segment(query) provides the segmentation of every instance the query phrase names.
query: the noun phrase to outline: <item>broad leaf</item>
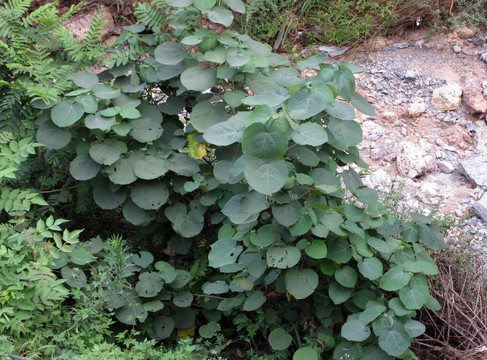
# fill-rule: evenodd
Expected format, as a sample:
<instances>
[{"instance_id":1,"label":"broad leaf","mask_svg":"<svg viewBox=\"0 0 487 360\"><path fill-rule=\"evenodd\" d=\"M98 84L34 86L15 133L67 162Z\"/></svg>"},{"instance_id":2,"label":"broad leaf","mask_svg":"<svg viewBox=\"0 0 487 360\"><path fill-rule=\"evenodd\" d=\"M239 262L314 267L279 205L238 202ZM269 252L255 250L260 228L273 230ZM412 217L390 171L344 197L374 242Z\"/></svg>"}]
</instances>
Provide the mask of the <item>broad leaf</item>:
<instances>
[{"instance_id":1,"label":"broad leaf","mask_svg":"<svg viewBox=\"0 0 487 360\"><path fill-rule=\"evenodd\" d=\"M70 164L70 174L77 180L81 181L85 181L95 177L101 168L101 165L92 160L88 155L80 155L73 160Z\"/></svg>"},{"instance_id":2,"label":"broad leaf","mask_svg":"<svg viewBox=\"0 0 487 360\"><path fill-rule=\"evenodd\" d=\"M271 195L281 189L287 181L289 172L288 168L284 160L276 159L266 159L252 158L247 161L245 167L244 174L250 186L251 186L257 191L266 195Z\"/></svg>"},{"instance_id":3,"label":"broad leaf","mask_svg":"<svg viewBox=\"0 0 487 360\"><path fill-rule=\"evenodd\" d=\"M101 143L94 144L90 148L89 153L92 159L98 163L104 165L111 165L115 163L119 159L122 152L120 144L116 141L112 139L107 139Z\"/></svg>"},{"instance_id":4,"label":"broad leaf","mask_svg":"<svg viewBox=\"0 0 487 360\"><path fill-rule=\"evenodd\" d=\"M249 157L256 157L263 159L281 158L287 152L288 142L287 135L280 129L274 126L268 127L261 123L254 123L245 129L243 133L242 148L244 154Z\"/></svg>"},{"instance_id":5,"label":"broad leaf","mask_svg":"<svg viewBox=\"0 0 487 360\"><path fill-rule=\"evenodd\" d=\"M181 83L189 90L200 91L204 91L210 88L216 84L216 70L212 69L207 69L199 66L195 66L187 69L181 73Z\"/></svg>"},{"instance_id":6,"label":"broad leaf","mask_svg":"<svg viewBox=\"0 0 487 360\"><path fill-rule=\"evenodd\" d=\"M68 100L64 100L53 107L51 111L51 118L54 124L60 127L67 127L72 125L78 121L82 117L84 113L84 107L82 104Z\"/></svg>"},{"instance_id":7,"label":"broad leaf","mask_svg":"<svg viewBox=\"0 0 487 360\"><path fill-rule=\"evenodd\" d=\"M302 299L306 298L312 294L318 285L318 275L311 269L306 268L301 270L294 268L287 271L285 275L285 280L286 290L297 299Z\"/></svg>"},{"instance_id":8,"label":"broad leaf","mask_svg":"<svg viewBox=\"0 0 487 360\"><path fill-rule=\"evenodd\" d=\"M215 23L221 24L227 26L225 27L229 27L232 23L234 18L232 12L227 9L218 6L213 8L205 14L207 14L209 20Z\"/></svg>"},{"instance_id":9,"label":"broad leaf","mask_svg":"<svg viewBox=\"0 0 487 360\"><path fill-rule=\"evenodd\" d=\"M166 42L157 46L154 51L154 56L157 62L166 65L175 65L181 62L186 57L186 53L182 44L175 42Z\"/></svg>"}]
</instances>

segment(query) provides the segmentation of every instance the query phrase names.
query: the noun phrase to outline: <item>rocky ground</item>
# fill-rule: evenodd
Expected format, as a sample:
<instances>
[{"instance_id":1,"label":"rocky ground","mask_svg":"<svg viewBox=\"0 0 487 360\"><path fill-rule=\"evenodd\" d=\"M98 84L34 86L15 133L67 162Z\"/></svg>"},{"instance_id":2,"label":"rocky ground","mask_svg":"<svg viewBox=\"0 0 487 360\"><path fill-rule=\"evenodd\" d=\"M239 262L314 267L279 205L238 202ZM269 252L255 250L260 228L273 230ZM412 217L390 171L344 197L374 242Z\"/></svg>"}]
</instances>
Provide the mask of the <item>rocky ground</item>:
<instances>
[{"instance_id":1,"label":"rocky ground","mask_svg":"<svg viewBox=\"0 0 487 360\"><path fill-rule=\"evenodd\" d=\"M400 196L399 206L410 209L421 209L422 213L436 212L441 215L452 215L457 218L464 218L462 228L452 229L451 238L467 234L475 247L487 249L487 196L485 192L487 184L487 126L485 117L487 110L487 47L485 38L477 35L468 29L460 29L455 32L442 31L431 37L425 30L417 30L395 38L377 39L351 53L332 58L333 62L344 59L366 67L368 71L357 76L357 90L363 94L375 108L377 116L371 117L360 114L358 120L363 128L364 139L360 146L364 158L370 165L370 174L365 179L367 184L381 191L385 199Z\"/></svg>"}]
</instances>

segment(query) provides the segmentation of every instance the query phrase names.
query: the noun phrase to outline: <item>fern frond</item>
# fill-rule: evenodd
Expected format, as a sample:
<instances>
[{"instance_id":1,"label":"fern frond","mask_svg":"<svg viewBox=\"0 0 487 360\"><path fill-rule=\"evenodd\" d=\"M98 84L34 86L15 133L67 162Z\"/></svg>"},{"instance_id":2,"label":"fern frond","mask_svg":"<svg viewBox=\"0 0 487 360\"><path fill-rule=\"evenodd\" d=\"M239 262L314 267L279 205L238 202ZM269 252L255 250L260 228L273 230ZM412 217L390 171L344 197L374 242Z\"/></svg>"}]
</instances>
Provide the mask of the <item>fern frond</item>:
<instances>
[{"instance_id":1,"label":"fern frond","mask_svg":"<svg viewBox=\"0 0 487 360\"><path fill-rule=\"evenodd\" d=\"M59 21L61 24L68 20L70 18L76 13L82 9L87 3L84 1L81 2L75 5L71 5L70 9L60 17L59 16Z\"/></svg>"},{"instance_id":2,"label":"fern frond","mask_svg":"<svg viewBox=\"0 0 487 360\"><path fill-rule=\"evenodd\" d=\"M19 18L23 16L28 10L33 0L9 0L4 6L4 8L10 12L10 16L14 18Z\"/></svg>"},{"instance_id":3,"label":"fern frond","mask_svg":"<svg viewBox=\"0 0 487 360\"><path fill-rule=\"evenodd\" d=\"M87 48L92 48L96 46L102 39L102 26L109 22L103 16L103 7L99 7L95 13L92 21L92 25L89 27L84 39L84 46Z\"/></svg>"},{"instance_id":4,"label":"fern frond","mask_svg":"<svg viewBox=\"0 0 487 360\"><path fill-rule=\"evenodd\" d=\"M5 145L3 144L7 144L15 138L14 134L11 132L7 131L4 131L0 132L0 144Z\"/></svg>"},{"instance_id":5,"label":"fern frond","mask_svg":"<svg viewBox=\"0 0 487 360\"><path fill-rule=\"evenodd\" d=\"M155 32L160 32L166 21L166 17L159 7L153 6L154 5L158 5L157 2L153 2L152 6L146 3L137 3L135 8L134 13L138 21L143 24L149 29Z\"/></svg>"},{"instance_id":6,"label":"fern frond","mask_svg":"<svg viewBox=\"0 0 487 360\"><path fill-rule=\"evenodd\" d=\"M56 1L54 2L45 4L41 6L32 12L22 19L23 24L26 28L34 25L34 23L41 23L46 26L45 20L56 18L57 12L56 5L59 3Z\"/></svg>"}]
</instances>

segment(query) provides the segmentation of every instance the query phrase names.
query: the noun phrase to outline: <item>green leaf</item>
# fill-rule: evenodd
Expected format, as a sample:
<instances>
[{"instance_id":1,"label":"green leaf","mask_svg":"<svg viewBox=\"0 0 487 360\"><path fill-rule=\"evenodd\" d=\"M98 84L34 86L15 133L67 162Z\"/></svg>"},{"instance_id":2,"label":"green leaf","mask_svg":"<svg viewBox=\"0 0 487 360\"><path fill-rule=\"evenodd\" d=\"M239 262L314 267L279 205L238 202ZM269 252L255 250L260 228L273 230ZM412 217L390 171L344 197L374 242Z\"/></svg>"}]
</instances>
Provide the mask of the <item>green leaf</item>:
<instances>
[{"instance_id":1,"label":"green leaf","mask_svg":"<svg viewBox=\"0 0 487 360\"><path fill-rule=\"evenodd\" d=\"M298 120L304 120L316 115L322 111L329 107L330 99L328 99L321 94L317 92L312 91L307 88L302 88L288 100L287 105L291 118Z\"/></svg>"},{"instance_id":2,"label":"green leaf","mask_svg":"<svg viewBox=\"0 0 487 360\"><path fill-rule=\"evenodd\" d=\"M140 275L138 281L135 287L135 290L139 296L148 298L149 297L154 297L162 290L164 283L162 279L159 274L150 272L145 272Z\"/></svg>"},{"instance_id":3,"label":"green leaf","mask_svg":"<svg viewBox=\"0 0 487 360\"><path fill-rule=\"evenodd\" d=\"M266 298L263 292L259 290L255 291L253 291L247 298L243 304L242 309L244 311L254 311L258 309L266 302Z\"/></svg>"},{"instance_id":4,"label":"green leaf","mask_svg":"<svg viewBox=\"0 0 487 360\"><path fill-rule=\"evenodd\" d=\"M71 175L77 180L81 181L85 181L95 177L101 168L101 165L92 160L89 155L80 155L71 161L69 170Z\"/></svg>"},{"instance_id":5,"label":"green leaf","mask_svg":"<svg viewBox=\"0 0 487 360\"><path fill-rule=\"evenodd\" d=\"M344 264L349 262L352 256L352 251L349 243L346 239L342 238L337 238L328 242L328 251L327 258L334 261L338 263Z\"/></svg>"},{"instance_id":6,"label":"green leaf","mask_svg":"<svg viewBox=\"0 0 487 360\"><path fill-rule=\"evenodd\" d=\"M399 292L399 296L406 309L413 310L419 310L427 301L430 295L426 278L423 274L415 274L412 278L408 285L401 288Z\"/></svg>"},{"instance_id":7,"label":"green leaf","mask_svg":"<svg viewBox=\"0 0 487 360\"><path fill-rule=\"evenodd\" d=\"M85 126L89 129L99 129L105 131L110 129L115 123L115 117L111 117L109 118L102 116L100 112L99 112L94 115L88 115L85 119ZM121 125L122 125L126 123L122 123Z\"/></svg>"},{"instance_id":8,"label":"green leaf","mask_svg":"<svg viewBox=\"0 0 487 360\"><path fill-rule=\"evenodd\" d=\"M297 248L290 246L286 247L280 246L271 246L267 251L266 255L267 263L269 267L274 267L282 269L290 268L296 265L299 261L301 257L301 253Z\"/></svg>"},{"instance_id":9,"label":"green leaf","mask_svg":"<svg viewBox=\"0 0 487 360\"><path fill-rule=\"evenodd\" d=\"M274 228L272 225L268 224L268 225L261 226L257 231L256 233L251 234L250 239L251 242L256 246L262 247L266 247L272 245L275 241L276 239L274 233Z\"/></svg>"},{"instance_id":10,"label":"green leaf","mask_svg":"<svg viewBox=\"0 0 487 360\"><path fill-rule=\"evenodd\" d=\"M301 204L297 201L292 201L287 204L281 205L274 204L272 207L272 213L275 219L282 225L288 227L294 224L298 221L302 214L302 208Z\"/></svg>"},{"instance_id":11,"label":"green leaf","mask_svg":"<svg viewBox=\"0 0 487 360\"><path fill-rule=\"evenodd\" d=\"M134 120L130 120L131 132L131 136L136 140L140 142L145 143L153 141L157 139L162 135L163 131L161 124L163 119L161 112L153 105L144 103L139 108L142 117Z\"/></svg>"},{"instance_id":12,"label":"green leaf","mask_svg":"<svg viewBox=\"0 0 487 360\"><path fill-rule=\"evenodd\" d=\"M158 316L154 321L153 325L153 329L155 334L154 336L157 340L161 340L165 339L169 337L173 331L175 326L174 321L172 318L165 316Z\"/></svg>"},{"instance_id":13,"label":"green leaf","mask_svg":"<svg viewBox=\"0 0 487 360\"><path fill-rule=\"evenodd\" d=\"M193 0L193 3L196 8L200 10L205 10L210 9L214 7L216 3L216 0Z\"/></svg>"},{"instance_id":14,"label":"green leaf","mask_svg":"<svg viewBox=\"0 0 487 360\"><path fill-rule=\"evenodd\" d=\"M119 90L107 85L101 84L97 84L91 87L95 95L95 96L101 99L114 99L120 96L121 95Z\"/></svg>"},{"instance_id":15,"label":"green leaf","mask_svg":"<svg viewBox=\"0 0 487 360\"><path fill-rule=\"evenodd\" d=\"M98 76L92 73L84 72L79 72L71 74L68 78L68 79L73 80L73 82L78 86L84 88L91 88L91 87L99 82Z\"/></svg>"},{"instance_id":16,"label":"green leaf","mask_svg":"<svg viewBox=\"0 0 487 360\"><path fill-rule=\"evenodd\" d=\"M314 239L307 247L306 245L305 251L308 256L314 259L322 259L326 258L327 254L327 247L324 241L322 240Z\"/></svg>"},{"instance_id":17,"label":"green leaf","mask_svg":"<svg viewBox=\"0 0 487 360\"><path fill-rule=\"evenodd\" d=\"M82 104L84 108L85 113L95 114L98 109L98 105L94 97L90 95L82 95L84 96L80 96L76 99L78 103Z\"/></svg>"},{"instance_id":18,"label":"green leaf","mask_svg":"<svg viewBox=\"0 0 487 360\"><path fill-rule=\"evenodd\" d=\"M184 270L176 270L177 275L176 276L174 280L170 283L169 284L172 288L177 289L178 289L182 288L188 284L191 279L191 276L189 272Z\"/></svg>"},{"instance_id":19,"label":"green leaf","mask_svg":"<svg viewBox=\"0 0 487 360\"><path fill-rule=\"evenodd\" d=\"M347 265L346 266L336 269L335 273L334 274L335 280L341 285L348 288L353 288L357 282L357 274L355 270L351 267Z\"/></svg>"},{"instance_id":20,"label":"green leaf","mask_svg":"<svg viewBox=\"0 0 487 360\"><path fill-rule=\"evenodd\" d=\"M308 68L316 70L320 70L320 65L324 63L328 57L328 54L324 53L320 53L312 56L305 60L299 61L297 64L298 69L301 70Z\"/></svg>"},{"instance_id":21,"label":"green leaf","mask_svg":"<svg viewBox=\"0 0 487 360\"><path fill-rule=\"evenodd\" d=\"M201 337L206 338L211 338L216 336L217 334L221 329L220 325L218 323L214 322L209 322L208 324L204 325L199 328L199 333Z\"/></svg>"},{"instance_id":22,"label":"green leaf","mask_svg":"<svg viewBox=\"0 0 487 360\"><path fill-rule=\"evenodd\" d=\"M131 190L130 195L135 204L141 208L147 210L156 210L166 203L169 197L169 191L165 183L158 181L138 181L135 185Z\"/></svg>"},{"instance_id":23,"label":"green leaf","mask_svg":"<svg viewBox=\"0 0 487 360\"><path fill-rule=\"evenodd\" d=\"M38 142L43 144L49 149L61 149L67 145L71 140L72 135L70 129L63 129L55 125L49 121L44 121L39 127L36 134L36 138Z\"/></svg>"},{"instance_id":24,"label":"green leaf","mask_svg":"<svg viewBox=\"0 0 487 360\"><path fill-rule=\"evenodd\" d=\"M441 305L433 296L429 295L427 300L425 304L425 307L430 310L437 311L441 309Z\"/></svg>"},{"instance_id":25,"label":"green leaf","mask_svg":"<svg viewBox=\"0 0 487 360\"><path fill-rule=\"evenodd\" d=\"M152 180L164 175L168 170L168 161L154 156L148 155L143 156L143 153L137 153L141 155L132 156L133 176L141 179L148 180ZM180 166L184 166L183 162Z\"/></svg>"},{"instance_id":26,"label":"green leaf","mask_svg":"<svg viewBox=\"0 0 487 360\"><path fill-rule=\"evenodd\" d=\"M119 159L122 152L120 144L116 141L112 139L107 139L101 143L98 143L91 146L89 150L89 153L92 159L98 163L104 165L111 165L115 163Z\"/></svg>"},{"instance_id":27,"label":"green leaf","mask_svg":"<svg viewBox=\"0 0 487 360\"><path fill-rule=\"evenodd\" d=\"M130 158L126 158L122 157L118 161L108 168L106 170L109 178L113 183L121 185L125 185L133 182L138 179L134 174L132 161Z\"/></svg>"},{"instance_id":28,"label":"green leaf","mask_svg":"<svg viewBox=\"0 0 487 360\"><path fill-rule=\"evenodd\" d=\"M376 116L375 110L368 102L363 96L356 92L355 92L351 99L351 102L354 107L361 112L366 115L372 116Z\"/></svg>"},{"instance_id":29,"label":"green leaf","mask_svg":"<svg viewBox=\"0 0 487 360\"><path fill-rule=\"evenodd\" d=\"M82 288L86 286L87 284L87 280L86 276L82 270L78 268L71 268L67 266L66 266L61 269L61 274L63 278L69 286L76 288Z\"/></svg>"},{"instance_id":30,"label":"green leaf","mask_svg":"<svg viewBox=\"0 0 487 360\"><path fill-rule=\"evenodd\" d=\"M109 181L97 181L94 186L93 193L93 197L97 205L103 209L110 210L115 209L119 206L126 200L128 192L124 188L117 191L112 191L109 186Z\"/></svg>"},{"instance_id":31,"label":"green leaf","mask_svg":"<svg viewBox=\"0 0 487 360\"><path fill-rule=\"evenodd\" d=\"M364 186L359 174L353 169L348 169L343 171L342 176L344 183L347 188L352 194L356 194L359 188L363 186ZM356 220L351 219L351 220L356 221Z\"/></svg>"},{"instance_id":32,"label":"green leaf","mask_svg":"<svg viewBox=\"0 0 487 360\"><path fill-rule=\"evenodd\" d=\"M371 346L363 348L363 355L362 360L392 360L392 358L386 353L378 347L376 346Z\"/></svg>"},{"instance_id":33,"label":"green leaf","mask_svg":"<svg viewBox=\"0 0 487 360\"><path fill-rule=\"evenodd\" d=\"M354 146L358 144L362 141L362 130L359 124L354 121L346 121L329 118L328 129L334 138L341 144L345 146Z\"/></svg>"},{"instance_id":34,"label":"green leaf","mask_svg":"<svg viewBox=\"0 0 487 360\"><path fill-rule=\"evenodd\" d=\"M173 299L173 304L178 307L186 307L190 306L194 299L193 294L189 291L184 291L182 292L177 294Z\"/></svg>"},{"instance_id":35,"label":"green leaf","mask_svg":"<svg viewBox=\"0 0 487 360\"><path fill-rule=\"evenodd\" d=\"M159 81L166 81L172 79L180 74L184 71L184 67L182 63L178 63L180 64L172 65L164 65L158 68L156 72L156 75Z\"/></svg>"},{"instance_id":36,"label":"green leaf","mask_svg":"<svg viewBox=\"0 0 487 360\"><path fill-rule=\"evenodd\" d=\"M297 299L302 299L306 298L312 294L318 285L319 280L318 276L314 270L307 268L301 270L294 268L287 271L285 275L285 282L286 290L293 296Z\"/></svg>"},{"instance_id":37,"label":"green leaf","mask_svg":"<svg viewBox=\"0 0 487 360\"><path fill-rule=\"evenodd\" d=\"M361 347L357 344L353 344L349 342L342 342L336 346L333 352L333 360L355 359L359 359L362 351L361 352Z\"/></svg>"},{"instance_id":38,"label":"green leaf","mask_svg":"<svg viewBox=\"0 0 487 360\"><path fill-rule=\"evenodd\" d=\"M242 0L223 0L224 3L234 11L239 13L244 14L245 12L245 5Z\"/></svg>"},{"instance_id":39,"label":"green leaf","mask_svg":"<svg viewBox=\"0 0 487 360\"><path fill-rule=\"evenodd\" d=\"M219 146L227 146L240 141L242 138L243 132L245 128L245 119L238 117L232 117L227 121L221 122L212 126L208 128L203 136L204 139L210 143Z\"/></svg>"},{"instance_id":40,"label":"green leaf","mask_svg":"<svg viewBox=\"0 0 487 360\"><path fill-rule=\"evenodd\" d=\"M337 119L350 121L355 119L355 110L351 106L346 103L335 100L335 101L328 105L326 107L325 111L331 116L332 116Z\"/></svg>"},{"instance_id":41,"label":"green leaf","mask_svg":"<svg viewBox=\"0 0 487 360\"><path fill-rule=\"evenodd\" d=\"M141 302L133 301L133 303L125 305L116 311L115 316L118 320L124 324L134 326L132 325L136 325L137 321L144 322L148 315L148 313L141 304Z\"/></svg>"},{"instance_id":42,"label":"green leaf","mask_svg":"<svg viewBox=\"0 0 487 360\"><path fill-rule=\"evenodd\" d=\"M426 329L424 325L420 322L415 320L409 319L404 325L406 331L411 338L420 336L424 333Z\"/></svg>"},{"instance_id":43,"label":"green leaf","mask_svg":"<svg viewBox=\"0 0 487 360\"><path fill-rule=\"evenodd\" d=\"M363 312L359 314L359 319L364 322L366 323L370 323L380 315L385 312L386 308L385 306L381 305L373 305L368 307L363 311Z\"/></svg>"},{"instance_id":44,"label":"green leaf","mask_svg":"<svg viewBox=\"0 0 487 360\"><path fill-rule=\"evenodd\" d=\"M143 305L144 309L149 312L157 312L163 309L164 307L164 305L162 301L158 300L151 300L153 301L145 302Z\"/></svg>"},{"instance_id":45,"label":"green leaf","mask_svg":"<svg viewBox=\"0 0 487 360\"><path fill-rule=\"evenodd\" d=\"M284 186L288 179L289 171L285 161L280 159L266 159L252 158L247 161L244 171L244 174L250 186L260 193L267 195L271 195L279 190Z\"/></svg>"},{"instance_id":46,"label":"green leaf","mask_svg":"<svg viewBox=\"0 0 487 360\"><path fill-rule=\"evenodd\" d=\"M273 350L277 351L286 349L291 345L292 341L292 336L287 333L286 331L281 328L277 328L273 330L272 330L268 338L269 343L273 349Z\"/></svg>"},{"instance_id":47,"label":"green leaf","mask_svg":"<svg viewBox=\"0 0 487 360\"><path fill-rule=\"evenodd\" d=\"M187 7L191 5L193 1L191 0L165 0L166 3L172 6L177 7Z\"/></svg>"},{"instance_id":48,"label":"green leaf","mask_svg":"<svg viewBox=\"0 0 487 360\"><path fill-rule=\"evenodd\" d=\"M370 280L375 280L382 276L383 271L383 267L382 264L379 259L372 257L370 258L366 258L362 260L357 262L357 266L361 274L366 278Z\"/></svg>"},{"instance_id":49,"label":"green leaf","mask_svg":"<svg viewBox=\"0 0 487 360\"><path fill-rule=\"evenodd\" d=\"M365 322L358 319L349 320L349 318L343 325L341 329L341 336L345 338L346 340L360 342L365 341L369 337L371 333L370 329Z\"/></svg>"},{"instance_id":50,"label":"green leaf","mask_svg":"<svg viewBox=\"0 0 487 360\"><path fill-rule=\"evenodd\" d=\"M224 103L220 102L214 104L209 101L205 101L197 104L194 107L191 114L191 123L196 130L203 133L211 127L216 124L220 123L225 122L228 118L225 108Z\"/></svg>"},{"instance_id":51,"label":"green leaf","mask_svg":"<svg viewBox=\"0 0 487 360\"><path fill-rule=\"evenodd\" d=\"M377 190L370 188L366 187L362 187L357 190L356 194L360 202L369 205L376 203L378 200L378 194Z\"/></svg>"},{"instance_id":52,"label":"green leaf","mask_svg":"<svg viewBox=\"0 0 487 360\"><path fill-rule=\"evenodd\" d=\"M299 125L298 128L291 133L291 136L294 142L298 144L303 145L320 146L327 142L328 136L326 132L322 126L316 123L308 122Z\"/></svg>"},{"instance_id":53,"label":"green leaf","mask_svg":"<svg viewBox=\"0 0 487 360\"><path fill-rule=\"evenodd\" d=\"M74 124L83 116L84 112L84 107L82 104L68 100L64 100L53 107L51 111L51 118L54 124L62 128L70 126Z\"/></svg>"},{"instance_id":54,"label":"green leaf","mask_svg":"<svg viewBox=\"0 0 487 360\"><path fill-rule=\"evenodd\" d=\"M227 283L225 281L221 280L217 280L217 281L210 283L206 283L202 286L202 290L205 294L210 295L217 294L215 295L227 293L229 291L229 287Z\"/></svg>"},{"instance_id":55,"label":"green leaf","mask_svg":"<svg viewBox=\"0 0 487 360\"><path fill-rule=\"evenodd\" d=\"M254 123L245 129L243 133L242 144L242 150L245 155L249 157L257 157L261 159L266 159L279 158L283 157L287 150L288 144L287 135L280 129L274 126L268 127L261 123Z\"/></svg>"},{"instance_id":56,"label":"green leaf","mask_svg":"<svg viewBox=\"0 0 487 360\"><path fill-rule=\"evenodd\" d=\"M154 56L156 61L164 65L176 65L183 61L186 56L186 52L183 45L179 43L175 42L166 42L157 46L154 51Z\"/></svg>"},{"instance_id":57,"label":"green leaf","mask_svg":"<svg viewBox=\"0 0 487 360\"><path fill-rule=\"evenodd\" d=\"M341 186L340 179L329 171L321 168L317 168L312 170L310 174L311 178L313 178L314 182L314 188L320 190L326 194L332 193L340 189Z\"/></svg>"},{"instance_id":58,"label":"green leaf","mask_svg":"<svg viewBox=\"0 0 487 360\"><path fill-rule=\"evenodd\" d=\"M244 92L237 90L235 91L225 91L223 98L226 103L232 107L236 108L242 104L242 98L243 100L246 96Z\"/></svg>"},{"instance_id":59,"label":"green leaf","mask_svg":"<svg viewBox=\"0 0 487 360\"><path fill-rule=\"evenodd\" d=\"M392 268L383 275L380 280L379 287L387 291L396 291L406 286L409 282L411 278L411 274L404 272L403 267L397 266Z\"/></svg>"},{"instance_id":60,"label":"green leaf","mask_svg":"<svg viewBox=\"0 0 487 360\"><path fill-rule=\"evenodd\" d=\"M269 206L269 202L267 200L266 196L255 191L251 191L243 196L240 201L240 206L242 211L246 213L251 214L259 213L265 209Z\"/></svg>"},{"instance_id":61,"label":"green leaf","mask_svg":"<svg viewBox=\"0 0 487 360\"><path fill-rule=\"evenodd\" d=\"M221 267L225 265L234 264L239 256L243 249L241 246L237 246L236 240L230 239L222 239L217 241L211 245L211 249L208 255L209 266L216 268Z\"/></svg>"},{"instance_id":62,"label":"green leaf","mask_svg":"<svg viewBox=\"0 0 487 360\"><path fill-rule=\"evenodd\" d=\"M411 340L404 327L401 323L394 319L393 327L381 329L379 337L379 346L388 354L392 356L399 356L403 354L411 344ZM374 325L374 331L377 335L376 327Z\"/></svg>"},{"instance_id":63,"label":"green leaf","mask_svg":"<svg viewBox=\"0 0 487 360\"><path fill-rule=\"evenodd\" d=\"M352 293L352 289L344 287L335 282L332 282L329 286L328 293L333 303L337 305L343 303L351 297Z\"/></svg>"},{"instance_id":64,"label":"green leaf","mask_svg":"<svg viewBox=\"0 0 487 360\"><path fill-rule=\"evenodd\" d=\"M133 119L139 118L141 115L141 114L135 107L128 105L124 105L126 106L122 106L119 113L122 117L122 118Z\"/></svg>"},{"instance_id":65,"label":"green leaf","mask_svg":"<svg viewBox=\"0 0 487 360\"><path fill-rule=\"evenodd\" d=\"M442 235L434 225L420 224L420 233L419 235L422 243L423 243L430 248L435 250L446 247L446 244Z\"/></svg>"},{"instance_id":66,"label":"green leaf","mask_svg":"<svg viewBox=\"0 0 487 360\"><path fill-rule=\"evenodd\" d=\"M208 69L198 66L194 66L196 67L191 67L182 72L181 77L181 84L189 90L200 91L204 91L212 87L216 84L216 70L212 69Z\"/></svg>"},{"instance_id":67,"label":"green leaf","mask_svg":"<svg viewBox=\"0 0 487 360\"><path fill-rule=\"evenodd\" d=\"M240 203L244 195L242 194L238 194L229 199L223 208L222 213L229 218L229 220L235 224L244 224L249 223L256 220L258 216L258 213L248 213L242 210Z\"/></svg>"},{"instance_id":68,"label":"green leaf","mask_svg":"<svg viewBox=\"0 0 487 360\"><path fill-rule=\"evenodd\" d=\"M299 349L295 352L293 356L293 360L319 360L319 356L317 352L317 351L310 347L304 347Z\"/></svg>"},{"instance_id":69,"label":"green leaf","mask_svg":"<svg viewBox=\"0 0 487 360\"><path fill-rule=\"evenodd\" d=\"M131 223L135 225L142 226L148 225L154 218L153 214L152 214L135 205L129 198L125 203L123 207L123 214L125 218Z\"/></svg>"},{"instance_id":70,"label":"green leaf","mask_svg":"<svg viewBox=\"0 0 487 360\"><path fill-rule=\"evenodd\" d=\"M77 265L85 265L95 260L95 257L85 248L81 247L77 247L70 252L69 255L72 262Z\"/></svg>"},{"instance_id":71,"label":"green leaf","mask_svg":"<svg viewBox=\"0 0 487 360\"><path fill-rule=\"evenodd\" d=\"M232 12L227 9L220 7L216 6L218 7L214 7L209 11L206 14L209 20L215 23L221 24L227 27L228 27L232 24L234 17L232 13Z\"/></svg>"},{"instance_id":72,"label":"green leaf","mask_svg":"<svg viewBox=\"0 0 487 360\"><path fill-rule=\"evenodd\" d=\"M144 269L148 267L153 262L154 258L152 254L146 251L140 251L139 254L133 254L131 258L133 263L138 266Z\"/></svg>"}]
</instances>

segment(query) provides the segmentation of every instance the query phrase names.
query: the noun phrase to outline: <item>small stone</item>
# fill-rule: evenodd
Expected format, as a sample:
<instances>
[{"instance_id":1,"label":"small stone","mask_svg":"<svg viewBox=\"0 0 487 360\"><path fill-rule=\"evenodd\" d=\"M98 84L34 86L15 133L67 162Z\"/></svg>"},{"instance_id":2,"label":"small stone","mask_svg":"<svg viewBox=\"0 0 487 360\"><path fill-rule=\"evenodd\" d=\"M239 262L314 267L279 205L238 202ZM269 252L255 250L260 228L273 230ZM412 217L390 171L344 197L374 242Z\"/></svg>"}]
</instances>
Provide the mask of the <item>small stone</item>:
<instances>
[{"instance_id":1,"label":"small stone","mask_svg":"<svg viewBox=\"0 0 487 360\"><path fill-rule=\"evenodd\" d=\"M453 51L457 54L461 53L462 49L460 46L456 45L452 47Z\"/></svg>"},{"instance_id":2,"label":"small stone","mask_svg":"<svg viewBox=\"0 0 487 360\"><path fill-rule=\"evenodd\" d=\"M477 46L481 46L487 42L487 39L485 37L481 36L476 36L478 37L473 38L472 42Z\"/></svg>"},{"instance_id":3,"label":"small stone","mask_svg":"<svg viewBox=\"0 0 487 360\"><path fill-rule=\"evenodd\" d=\"M426 105L423 103L414 103L410 105L409 105L407 109L408 113L409 116L414 117L418 117L425 113L426 109Z\"/></svg>"},{"instance_id":4,"label":"small stone","mask_svg":"<svg viewBox=\"0 0 487 360\"><path fill-rule=\"evenodd\" d=\"M487 223L487 197L485 194L480 200L476 202L472 205L472 209L479 218L485 223ZM475 226L476 222L475 224L471 225ZM474 218L470 219L471 220Z\"/></svg>"},{"instance_id":5,"label":"small stone","mask_svg":"<svg viewBox=\"0 0 487 360\"><path fill-rule=\"evenodd\" d=\"M484 53L480 56L480 59L485 62L487 62L487 52L486 52Z\"/></svg>"},{"instance_id":6,"label":"small stone","mask_svg":"<svg viewBox=\"0 0 487 360\"><path fill-rule=\"evenodd\" d=\"M450 84L434 90L432 97L432 104L439 110L454 110L459 108L461 103L461 98L463 90L461 86L455 83L450 83Z\"/></svg>"},{"instance_id":7,"label":"small stone","mask_svg":"<svg viewBox=\"0 0 487 360\"><path fill-rule=\"evenodd\" d=\"M459 28L455 29L455 33L457 34L459 38L464 39L466 39L471 38L475 36L475 32L467 27L462 27L464 28Z\"/></svg>"},{"instance_id":8,"label":"small stone","mask_svg":"<svg viewBox=\"0 0 487 360\"><path fill-rule=\"evenodd\" d=\"M404 77L406 80L411 81L416 80L418 76L417 72L413 70L407 70Z\"/></svg>"},{"instance_id":9,"label":"small stone","mask_svg":"<svg viewBox=\"0 0 487 360\"><path fill-rule=\"evenodd\" d=\"M446 161L439 161L437 164L439 170L444 173L449 174L453 172L455 168L450 162Z\"/></svg>"},{"instance_id":10,"label":"small stone","mask_svg":"<svg viewBox=\"0 0 487 360\"><path fill-rule=\"evenodd\" d=\"M487 154L483 154L466 160L460 161L460 169L465 175L470 182L477 186L487 186Z\"/></svg>"},{"instance_id":11,"label":"small stone","mask_svg":"<svg viewBox=\"0 0 487 360\"><path fill-rule=\"evenodd\" d=\"M463 100L469 109L473 113L487 113L487 101L484 97L482 88L481 81L477 78L471 73L467 73L460 78L461 82L463 86Z\"/></svg>"}]
</instances>

